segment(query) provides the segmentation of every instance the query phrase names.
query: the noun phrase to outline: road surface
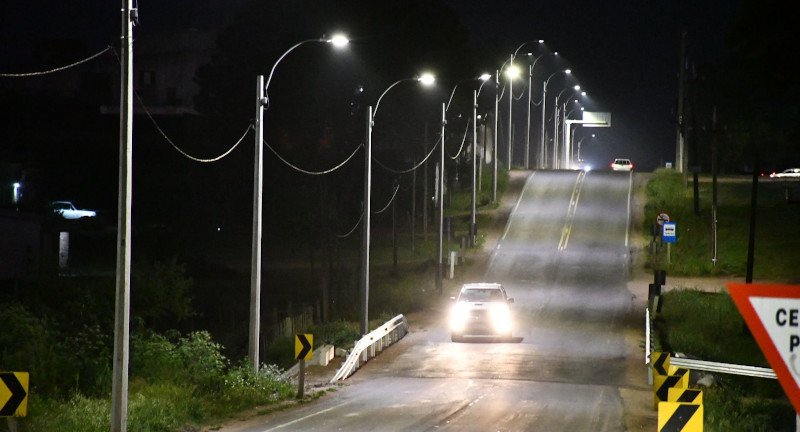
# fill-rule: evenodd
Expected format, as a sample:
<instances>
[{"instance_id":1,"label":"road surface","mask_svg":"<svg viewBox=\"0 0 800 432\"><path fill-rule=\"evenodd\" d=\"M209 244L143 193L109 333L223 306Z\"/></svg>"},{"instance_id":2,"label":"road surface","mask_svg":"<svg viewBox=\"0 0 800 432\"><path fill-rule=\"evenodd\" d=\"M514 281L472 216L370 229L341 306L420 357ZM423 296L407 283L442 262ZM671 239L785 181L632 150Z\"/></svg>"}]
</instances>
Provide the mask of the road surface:
<instances>
[{"instance_id":1,"label":"road surface","mask_svg":"<svg viewBox=\"0 0 800 432\"><path fill-rule=\"evenodd\" d=\"M413 332L360 369L339 390L312 403L263 418L240 430L249 432L278 431L594 431L655 430L654 416L647 412L647 401L653 401L643 362L643 312L633 307L635 299L625 286L629 278L632 173L556 171L538 171L529 176L487 265L485 280L504 284L510 297L514 297L515 340L501 342L486 340L452 344L444 311L421 330Z\"/></svg>"}]
</instances>

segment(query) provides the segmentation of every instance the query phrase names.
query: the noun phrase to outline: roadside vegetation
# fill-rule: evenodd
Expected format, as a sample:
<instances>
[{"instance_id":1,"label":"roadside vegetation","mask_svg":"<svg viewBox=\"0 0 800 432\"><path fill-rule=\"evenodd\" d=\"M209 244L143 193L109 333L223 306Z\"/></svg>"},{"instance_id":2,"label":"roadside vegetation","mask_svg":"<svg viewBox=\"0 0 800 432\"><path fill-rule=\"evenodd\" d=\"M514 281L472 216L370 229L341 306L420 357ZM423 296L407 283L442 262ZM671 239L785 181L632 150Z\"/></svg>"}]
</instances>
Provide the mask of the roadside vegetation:
<instances>
[{"instance_id":1,"label":"roadside vegetation","mask_svg":"<svg viewBox=\"0 0 800 432\"><path fill-rule=\"evenodd\" d=\"M245 354L220 342L237 340L209 332L208 327L220 328L201 313L211 310L200 303L214 301L199 291L186 266L174 260L134 263L132 277L128 420L129 432L177 431L188 432L224 422L243 412L264 413L295 402L296 387L284 372L294 364L294 338L277 336L262 352L263 365L257 373L247 364ZM18 432L106 432L110 425L115 281L113 275L64 277L54 274L20 281L9 298L0 299L0 370L26 371L30 373L28 416L18 420ZM412 253L409 234L398 236L398 264L394 267L391 232L385 234L385 227L374 228L383 231L372 244L370 305L371 329L400 313L411 313L423 310L441 299L434 289L434 254L436 239L434 228L425 241L418 226L416 247ZM360 336L356 306L331 305L336 312L328 323L317 323L306 331L315 335L315 345L330 344L348 349ZM454 187L446 217L453 217L453 240L467 234L471 194ZM298 285L311 288L316 283L310 272L301 270ZM491 188L484 187L477 204L481 207L491 206ZM508 181L505 172L498 183L498 195L504 191ZM225 305L230 301L230 290L215 297ZM478 225L493 223L487 215L479 215ZM448 249L458 250L461 243L456 240L447 242ZM0 431L8 431L6 420L1 420ZM484 177L484 185L491 184L491 177ZM340 296L345 304L352 297Z\"/></svg>"},{"instance_id":2,"label":"roadside vegetation","mask_svg":"<svg viewBox=\"0 0 800 432\"><path fill-rule=\"evenodd\" d=\"M650 257L648 266L668 270L666 275L744 277L749 221L750 181L719 183L719 261L715 267L710 261L710 183L701 184L701 215L693 215L692 187L685 188L681 174L670 170L658 170L646 187L647 198L645 232L649 232L657 213L666 212L678 225L678 241L671 250L671 260L667 264L664 247ZM665 293L661 312L655 319L656 350L681 353L703 360L763 367L769 366L729 295L725 293L711 293L688 289ZM714 373L714 384L704 388L705 430L715 432L794 431L794 410L776 380ZM786 203L779 189L770 184L761 184L759 192L759 222L756 236L755 277L778 282L797 282L797 269L786 264L797 261L797 251L786 244L798 241L797 227L792 225L800 212L796 204Z\"/></svg>"}]
</instances>

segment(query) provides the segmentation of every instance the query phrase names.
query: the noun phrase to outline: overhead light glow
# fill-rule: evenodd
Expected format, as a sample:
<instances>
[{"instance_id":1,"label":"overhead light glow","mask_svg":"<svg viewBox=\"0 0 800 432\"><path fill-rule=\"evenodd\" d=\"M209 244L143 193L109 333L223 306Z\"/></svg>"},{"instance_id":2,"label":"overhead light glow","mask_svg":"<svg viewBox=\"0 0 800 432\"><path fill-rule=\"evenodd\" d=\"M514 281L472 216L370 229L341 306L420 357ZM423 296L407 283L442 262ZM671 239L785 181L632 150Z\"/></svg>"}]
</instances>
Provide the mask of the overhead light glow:
<instances>
[{"instance_id":1,"label":"overhead light glow","mask_svg":"<svg viewBox=\"0 0 800 432\"><path fill-rule=\"evenodd\" d=\"M429 73L423 73L418 79L422 84L427 86L432 85L435 81L435 77L433 74Z\"/></svg>"},{"instance_id":2,"label":"overhead light glow","mask_svg":"<svg viewBox=\"0 0 800 432\"><path fill-rule=\"evenodd\" d=\"M511 64L512 65L509 65L506 71L506 74L509 79L513 79L519 76L520 72L519 67L518 69L515 65Z\"/></svg>"},{"instance_id":3,"label":"overhead light glow","mask_svg":"<svg viewBox=\"0 0 800 432\"><path fill-rule=\"evenodd\" d=\"M571 72L571 69L567 69L563 71L567 74L571 74L572 70Z\"/></svg>"},{"instance_id":4,"label":"overhead light glow","mask_svg":"<svg viewBox=\"0 0 800 432\"><path fill-rule=\"evenodd\" d=\"M330 39L328 41L338 48L346 46L349 42L349 40L345 35L341 34L336 34Z\"/></svg>"},{"instance_id":5,"label":"overhead light glow","mask_svg":"<svg viewBox=\"0 0 800 432\"><path fill-rule=\"evenodd\" d=\"M481 75L479 77L482 81L486 81L490 79L491 78L491 74L485 73Z\"/></svg>"}]
</instances>

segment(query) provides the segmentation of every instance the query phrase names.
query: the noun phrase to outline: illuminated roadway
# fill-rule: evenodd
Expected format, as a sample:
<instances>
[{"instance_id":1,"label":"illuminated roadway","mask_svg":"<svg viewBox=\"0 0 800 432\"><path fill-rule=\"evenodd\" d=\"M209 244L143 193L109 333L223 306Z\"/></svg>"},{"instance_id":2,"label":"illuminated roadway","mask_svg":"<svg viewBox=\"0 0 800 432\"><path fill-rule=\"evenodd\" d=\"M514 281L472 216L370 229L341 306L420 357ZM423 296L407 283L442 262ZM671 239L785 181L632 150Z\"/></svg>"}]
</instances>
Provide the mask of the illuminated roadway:
<instances>
[{"instance_id":1,"label":"illuminated roadway","mask_svg":"<svg viewBox=\"0 0 800 432\"><path fill-rule=\"evenodd\" d=\"M627 290L632 174L609 172L539 171L528 177L504 232L490 258L485 280L504 284L510 297L514 297L515 342L493 342L451 343L444 312L357 371L340 390L294 410L272 414L246 431L549 431L613 431L640 430L642 401L651 398L643 362L643 311L634 308L632 294Z\"/></svg>"}]
</instances>

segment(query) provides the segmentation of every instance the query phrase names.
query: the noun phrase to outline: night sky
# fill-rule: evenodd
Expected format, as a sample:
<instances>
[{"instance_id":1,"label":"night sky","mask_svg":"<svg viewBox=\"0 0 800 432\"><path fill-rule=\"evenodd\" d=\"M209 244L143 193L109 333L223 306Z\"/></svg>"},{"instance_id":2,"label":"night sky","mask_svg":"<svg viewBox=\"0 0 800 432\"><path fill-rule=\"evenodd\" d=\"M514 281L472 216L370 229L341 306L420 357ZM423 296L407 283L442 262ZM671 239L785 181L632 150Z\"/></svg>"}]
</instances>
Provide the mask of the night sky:
<instances>
[{"instance_id":1,"label":"night sky","mask_svg":"<svg viewBox=\"0 0 800 432\"><path fill-rule=\"evenodd\" d=\"M647 170L674 159L675 133L674 111L678 88L677 80L681 28L686 30L690 62L697 64L714 61L721 55L726 26L734 15L738 2L724 0L649 2L606 1L602 2L577 0L538 2L519 0L496 1L491 3L463 0L447 0L471 33L472 44L483 50L500 50L496 58L503 58L523 42L543 38L549 49L558 53L594 102L588 109L612 112L612 128L577 131L576 137L588 132L596 132L599 138L583 149L590 163L604 165L615 157L629 157L641 168ZM67 37L83 41L87 47L119 44L119 6L116 2L94 1L76 3L43 1L5 2L0 7L0 63L10 67L25 63L26 46L43 37ZM140 23L138 32L174 27L222 28L245 0L221 2L181 0L166 2L140 2ZM488 69L499 66L487 60Z\"/></svg>"}]
</instances>

